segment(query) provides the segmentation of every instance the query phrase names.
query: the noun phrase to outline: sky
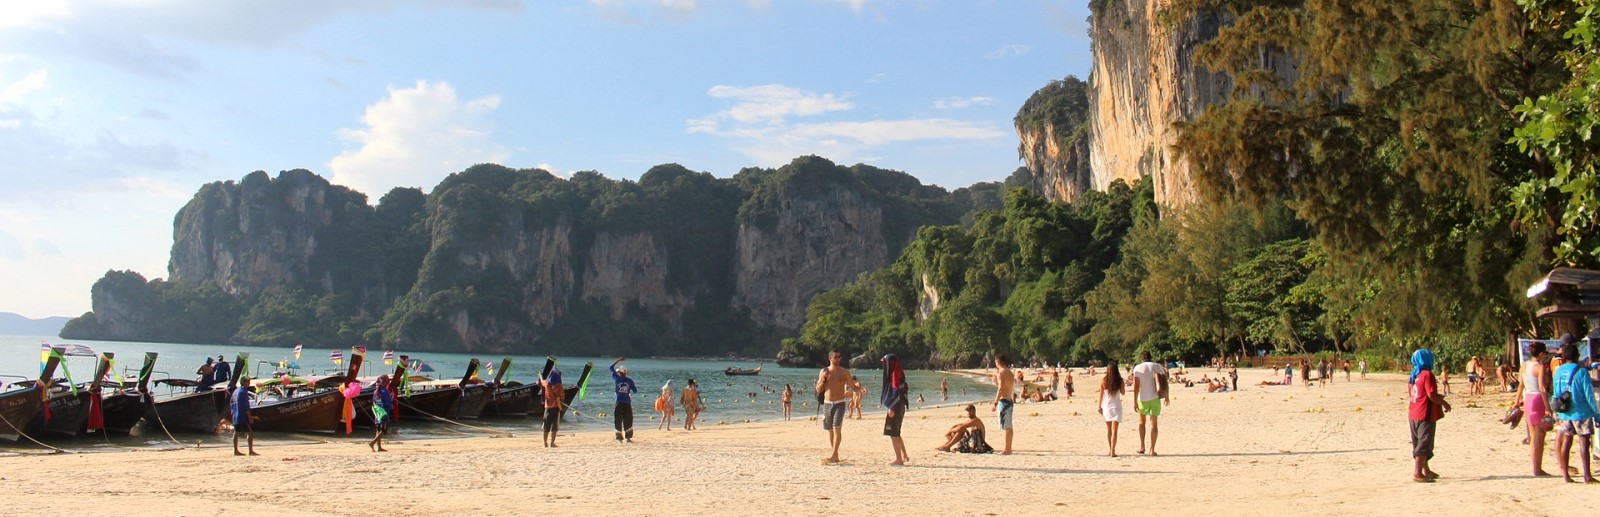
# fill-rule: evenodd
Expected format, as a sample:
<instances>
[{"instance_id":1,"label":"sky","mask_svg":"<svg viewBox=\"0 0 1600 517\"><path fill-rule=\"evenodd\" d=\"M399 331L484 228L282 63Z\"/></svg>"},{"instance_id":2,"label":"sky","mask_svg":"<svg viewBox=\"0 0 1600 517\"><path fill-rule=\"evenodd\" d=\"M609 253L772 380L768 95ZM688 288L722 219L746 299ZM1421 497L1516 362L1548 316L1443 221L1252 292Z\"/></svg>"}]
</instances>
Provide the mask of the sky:
<instances>
[{"instance_id":1,"label":"sky","mask_svg":"<svg viewBox=\"0 0 1600 517\"><path fill-rule=\"evenodd\" d=\"M806 154L903 171L946 189L1002 179L1021 165L1012 118L1027 97L1050 81L1090 72L1086 1L704 0L0 0L0 310L35 318L79 315L91 309L90 286L109 270L134 270L150 279L167 277L173 217L203 184L238 180L250 172L305 168L377 199L396 185L429 190L449 174L485 161L565 175L589 169L617 179L636 179L653 165L672 163L727 178L746 166L777 167Z\"/></svg>"}]
</instances>

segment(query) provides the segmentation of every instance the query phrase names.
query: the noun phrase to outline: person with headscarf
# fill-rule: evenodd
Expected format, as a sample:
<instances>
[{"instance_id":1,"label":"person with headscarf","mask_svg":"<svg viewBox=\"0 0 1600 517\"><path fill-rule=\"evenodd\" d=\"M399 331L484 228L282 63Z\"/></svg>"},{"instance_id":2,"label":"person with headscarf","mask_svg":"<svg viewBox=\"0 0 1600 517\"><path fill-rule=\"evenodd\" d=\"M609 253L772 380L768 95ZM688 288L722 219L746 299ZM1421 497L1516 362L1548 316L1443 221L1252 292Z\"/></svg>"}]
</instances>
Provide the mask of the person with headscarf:
<instances>
[{"instance_id":1,"label":"person with headscarf","mask_svg":"<svg viewBox=\"0 0 1600 517\"><path fill-rule=\"evenodd\" d=\"M1432 459L1437 428L1436 424L1451 407L1438 390L1437 382L1432 371L1435 365L1435 357L1431 350L1419 349L1411 355L1412 370L1409 379L1409 421L1414 463L1413 479L1417 482L1433 483L1440 475L1430 469L1428 462Z\"/></svg>"},{"instance_id":2,"label":"person with headscarf","mask_svg":"<svg viewBox=\"0 0 1600 517\"><path fill-rule=\"evenodd\" d=\"M378 452L387 452L383 445L382 438L387 432L390 422L393 417L395 404L395 398L390 387L390 378L386 375L380 375L374 383L374 391L372 401L372 407L375 436L369 443L369 449Z\"/></svg>"},{"instance_id":3,"label":"person with headscarf","mask_svg":"<svg viewBox=\"0 0 1600 517\"><path fill-rule=\"evenodd\" d=\"M887 410L884 435L890 437L895 454L895 460L889 465L902 466L910 459L901 435L902 424L908 407L908 385L900 361L895 354L887 354L881 358L883 370L880 402Z\"/></svg>"},{"instance_id":4,"label":"person with headscarf","mask_svg":"<svg viewBox=\"0 0 1600 517\"><path fill-rule=\"evenodd\" d=\"M561 372L557 369L552 368L547 378L539 379L543 392L543 405L544 409L543 422L543 442L545 447L556 447L555 440L558 430L562 407L564 400L564 387L562 383Z\"/></svg>"}]
</instances>

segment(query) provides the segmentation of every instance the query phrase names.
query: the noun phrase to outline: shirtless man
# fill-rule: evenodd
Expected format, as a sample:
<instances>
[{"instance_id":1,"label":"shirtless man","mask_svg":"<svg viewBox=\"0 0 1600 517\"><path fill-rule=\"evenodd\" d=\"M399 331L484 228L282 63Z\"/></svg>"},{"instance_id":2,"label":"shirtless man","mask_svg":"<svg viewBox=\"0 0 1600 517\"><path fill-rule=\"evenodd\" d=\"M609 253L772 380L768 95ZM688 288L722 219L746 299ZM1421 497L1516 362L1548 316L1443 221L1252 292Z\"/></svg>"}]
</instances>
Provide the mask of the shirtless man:
<instances>
[{"instance_id":1,"label":"shirtless man","mask_svg":"<svg viewBox=\"0 0 1600 517\"><path fill-rule=\"evenodd\" d=\"M997 392L992 405L994 409L998 414L1000 427L1004 432L1004 446L1001 455L1009 455L1012 451L1013 431L1012 427L1014 402L1013 397L1015 379L1003 354L996 354L995 359Z\"/></svg>"},{"instance_id":2,"label":"shirtless man","mask_svg":"<svg viewBox=\"0 0 1600 517\"><path fill-rule=\"evenodd\" d=\"M815 390L823 395L823 428L828 431L832 452L831 456L825 459L825 463L840 463L839 450L842 440L842 426L853 392L860 391L859 385L854 383L853 377L847 369L841 366L842 356L840 352L834 351L829 353L829 366L819 372Z\"/></svg>"}]
</instances>

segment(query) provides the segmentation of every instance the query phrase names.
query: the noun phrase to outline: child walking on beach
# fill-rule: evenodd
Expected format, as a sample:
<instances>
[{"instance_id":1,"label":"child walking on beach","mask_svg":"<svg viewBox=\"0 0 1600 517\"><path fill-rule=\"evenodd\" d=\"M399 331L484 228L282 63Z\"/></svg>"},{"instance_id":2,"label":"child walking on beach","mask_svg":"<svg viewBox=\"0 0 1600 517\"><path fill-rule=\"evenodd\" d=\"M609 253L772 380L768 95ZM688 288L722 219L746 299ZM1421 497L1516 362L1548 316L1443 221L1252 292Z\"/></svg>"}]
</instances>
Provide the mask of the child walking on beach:
<instances>
[{"instance_id":1,"label":"child walking on beach","mask_svg":"<svg viewBox=\"0 0 1600 517\"><path fill-rule=\"evenodd\" d=\"M1412 370L1410 377L1409 415L1414 464L1414 482L1432 483L1440 476L1429 467L1429 462L1433 456L1433 452L1436 435L1436 423L1451 407L1438 390L1437 382L1432 371L1436 360L1430 349L1419 349L1411 356Z\"/></svg>"}]
</instances>

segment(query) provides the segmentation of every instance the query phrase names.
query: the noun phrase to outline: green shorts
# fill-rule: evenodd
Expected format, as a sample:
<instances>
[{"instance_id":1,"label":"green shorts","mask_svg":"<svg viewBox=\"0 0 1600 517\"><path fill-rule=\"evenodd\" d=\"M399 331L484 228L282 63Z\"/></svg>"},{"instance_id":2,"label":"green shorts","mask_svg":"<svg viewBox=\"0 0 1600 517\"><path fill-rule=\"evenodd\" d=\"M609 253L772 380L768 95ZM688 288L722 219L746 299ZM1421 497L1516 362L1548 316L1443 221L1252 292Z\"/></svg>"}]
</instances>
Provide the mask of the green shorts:
<instances>
[{"instance_id":1,"label":"green shorts","mask_svg":"<svg viewBox=\"0 0 1600 517\"><path fill-rule=\"evenodd\" d=\"M1162 408L1160 398L1144 401L1137 401L1136 408L1138 414L1145 416L1159 416Z\"/></svg>"}]
</instances>

